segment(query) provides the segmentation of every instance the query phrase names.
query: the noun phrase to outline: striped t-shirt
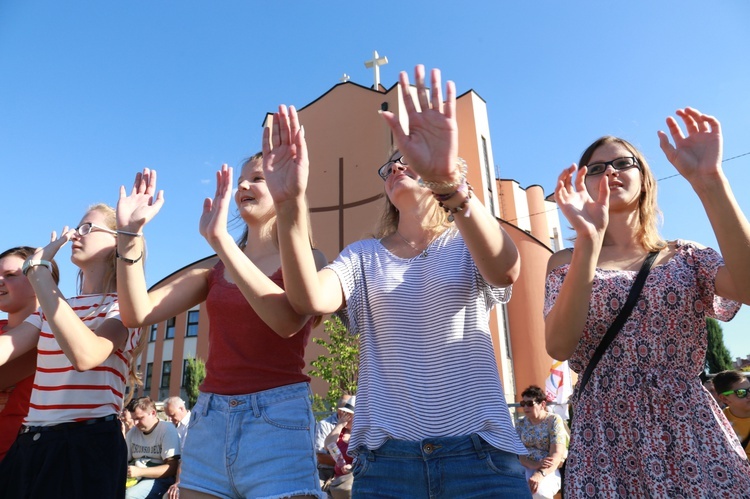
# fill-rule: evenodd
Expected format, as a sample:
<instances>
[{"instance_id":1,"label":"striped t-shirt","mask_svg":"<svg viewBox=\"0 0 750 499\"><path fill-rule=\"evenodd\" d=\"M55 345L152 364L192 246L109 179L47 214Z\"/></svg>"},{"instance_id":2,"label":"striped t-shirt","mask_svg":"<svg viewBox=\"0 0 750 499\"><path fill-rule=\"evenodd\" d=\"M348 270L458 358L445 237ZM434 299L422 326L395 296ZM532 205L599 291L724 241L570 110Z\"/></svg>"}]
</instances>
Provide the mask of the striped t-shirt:
<instances>
[{"instance_id":1,"label":"striped t-shirt","mask_svg":"<svg viewBox=\"0 0 750 499\"><path fill-rule=\"evenodd\" d=\"M41 331L38 345L37 368L31 395L29 413L24 423L31 426L44 426L101 417L116 413L121 409L132 351L138 343L140 329L129 329L126 344L112 354L99 366L84 372L76 371L56 340L41 308L25 319ZM91 330L95 330L107 319L119 319L119 308L116 294L78 296L67 300L72 309Z\"/></svg>"},{"instance_id":2,"label":"striped t-shirt","mask_svg":"<svg viewBox=\"0 0 750 499\"><path fill-rule=\"evenodd\" d=\"M527 454L513 426L500 381L488 324L490 309L497 303L505 303L510 297L510 288L501 289L489 285L480 274L458 230L448 230L429 245L426 256L405 259L394 256L378 240L370 239L350 244L328 268L338 275L347 303L345 318L351 333L360 335L360 360L356 415L349 448L353 454L360 445L372 450L379 448L387 438L416 441L431 437L478 434L496 448L519 454Z\"/></svg>"}]
</instances>

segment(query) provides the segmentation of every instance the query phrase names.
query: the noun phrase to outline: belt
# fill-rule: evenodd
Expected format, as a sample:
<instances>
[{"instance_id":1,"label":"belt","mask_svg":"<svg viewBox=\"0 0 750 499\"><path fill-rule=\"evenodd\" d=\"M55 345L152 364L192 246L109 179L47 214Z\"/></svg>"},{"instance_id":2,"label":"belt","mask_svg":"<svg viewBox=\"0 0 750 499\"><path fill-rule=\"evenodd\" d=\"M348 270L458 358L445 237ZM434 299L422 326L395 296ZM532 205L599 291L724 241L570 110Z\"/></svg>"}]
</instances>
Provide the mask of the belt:
<instances>
[{"instance_id":1,"label":"belt","mask_svg":"<svg viewBox=\"0 0 750 499\"><path fill-rule=\"evenodd\" d=\"M99 423L117 420L119 418L115 413L107 416L74 422L70 422L47 426L22 426L19 432L19 435L29 433L34 433L69 430L80 427L92 425Z\"/></svg>"}]
</instances>

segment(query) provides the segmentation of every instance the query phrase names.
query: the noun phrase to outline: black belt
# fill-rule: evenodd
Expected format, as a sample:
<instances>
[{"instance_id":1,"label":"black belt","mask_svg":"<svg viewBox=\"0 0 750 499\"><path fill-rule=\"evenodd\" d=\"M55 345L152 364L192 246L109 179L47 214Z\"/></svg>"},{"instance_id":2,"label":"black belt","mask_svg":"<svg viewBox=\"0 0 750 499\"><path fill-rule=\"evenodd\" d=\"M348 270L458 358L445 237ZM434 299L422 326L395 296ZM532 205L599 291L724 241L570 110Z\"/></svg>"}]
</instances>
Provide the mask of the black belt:
<instances>
[{"instance_id":1,"label":"black belt","mask_svg":"<svg viewBox=\"0 0 750 499\"><path fill-rule=\"evenodd\" d=\"M47 426L22 426L18 434L47 432L52 431L59 431L68 430L84 426L92 425L103 422L113 421L118 419L116 413L103 417L74 422L70 422Z\"/></svg>"}]
</instances>

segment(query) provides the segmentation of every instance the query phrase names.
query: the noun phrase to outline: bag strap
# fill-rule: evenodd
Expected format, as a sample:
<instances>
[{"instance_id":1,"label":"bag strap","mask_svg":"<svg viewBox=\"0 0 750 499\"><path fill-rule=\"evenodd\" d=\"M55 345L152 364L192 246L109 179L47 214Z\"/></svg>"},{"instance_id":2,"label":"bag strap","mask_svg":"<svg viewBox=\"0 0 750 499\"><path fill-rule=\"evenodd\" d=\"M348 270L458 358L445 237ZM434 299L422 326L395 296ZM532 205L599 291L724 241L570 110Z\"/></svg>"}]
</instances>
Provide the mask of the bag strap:
<instances>
[{"instance_id":1,"label":"bag strap","mask_svg":"<svg viewBox=\"0 0 750 499\"><path fill-rule=\"evenodd\" d=\"M647 277L659 251L659 250L651 252L644 261L631 289L625 304L603 337L583 374L578 391L579 398L587 384L592 373L603 355L628 318L638 299Z\"/></svg>"}]
</instances>

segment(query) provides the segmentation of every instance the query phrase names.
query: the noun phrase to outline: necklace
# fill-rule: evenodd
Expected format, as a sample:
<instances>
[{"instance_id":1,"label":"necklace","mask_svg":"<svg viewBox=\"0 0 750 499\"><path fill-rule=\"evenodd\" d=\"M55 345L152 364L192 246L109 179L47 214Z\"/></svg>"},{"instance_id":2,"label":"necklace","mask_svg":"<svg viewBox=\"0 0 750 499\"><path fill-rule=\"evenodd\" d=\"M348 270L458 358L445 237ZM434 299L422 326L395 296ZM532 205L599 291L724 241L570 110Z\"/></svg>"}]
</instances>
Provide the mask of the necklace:
<instances>
[{"instance_id":1,"label":"necklace","mask_svg":"<svg viewBox=\"0 0 750 499\"><path fill-rule=\"evenodd\" d=\"M418 256L421 258L426 258L428 255L428 249L430 245L438 236L433 237L427 244L423 250L421 250L404 237L397 229L396 234L409 246L416 251L422 253Z\"/></svg>"}]
</instances>

